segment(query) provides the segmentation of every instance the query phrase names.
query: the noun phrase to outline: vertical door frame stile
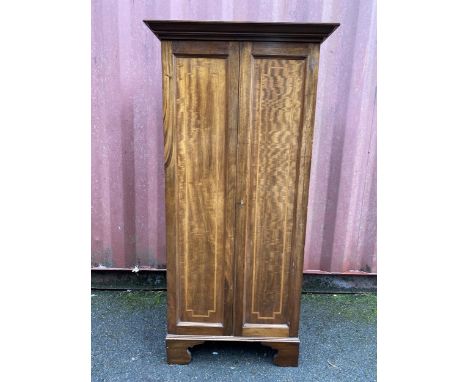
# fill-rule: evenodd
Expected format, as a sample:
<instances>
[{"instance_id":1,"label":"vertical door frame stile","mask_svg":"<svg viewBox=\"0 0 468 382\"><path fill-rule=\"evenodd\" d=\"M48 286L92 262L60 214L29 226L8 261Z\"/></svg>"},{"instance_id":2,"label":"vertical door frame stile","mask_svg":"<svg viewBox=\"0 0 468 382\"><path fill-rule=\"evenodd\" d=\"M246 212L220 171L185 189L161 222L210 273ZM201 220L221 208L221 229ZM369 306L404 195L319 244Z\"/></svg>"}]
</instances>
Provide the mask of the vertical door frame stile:
<instances>
[{"instance_id":1,"label":"vertical door frame stile","mask_svg":"<svg viewBox=\"0 0 468 382\"><path fill-rule=\"evenodd\" d=\"M237 283L238 261L238 253L237 255L238 247L237 238L239 215L238 183L239 181L239 137L240 115L240 94L241 72L241 54L242 56L241 42L237 41L238 49L238 74L237 81L238 79L237 94L237 116L236 139L236 143L235 148L236 152L235 161L236 170L235 187L235 199L234 235L234 247L232 263L232 322L230 335L234 336L236 332L236 322L237 317L236 312L236 307L238 303L237 295L238 281Z\"/></svg>"},{"instance_id":2,"label":"vertical door frame stile","mask_svg":"<svg viewBox=\"0 0 468 382\"><path fill-rule=\"evenodd\" d=\"M251 109L248 103L251 98L247 96L252 84L252 70L245 70L246 64L251 64L250 57L252 49L252 42L242 42L239 45L239 102L238 106L239 114L238 124L237 157L237 176L236 191L237 197L235 255L236 269L235 279L236 285L233 312L234 310L234 336L241 336L244 317L245 295L245 259L246 247L245 243L246 231L246 212L249 208L247 188L248 161L249 157L247 153L249 137L251 116ZM239 203L243 201L243 206Z\"/></svg>"},{"instance_id":3,"label":"vertical door frame stile","mask_svg":"<svg viewBox=\"0 0 468 382\"><path fill-rule=\"evenodd\" d=\"M236 243L237 201L237 172L238 160L237 156L238 144L239 110L240 57L240 46L239 42L231 41L229 44L229 53L228 68L229 82L227 90L228 93L227 98L229 104L227 108L228 113L227 118L230 119L227 124L229 130L226 136L226 144L227 150L226 155L228 159L227 164L229 168L225 172L226 182L227 187L226 198L229 202L231 192L232 193L233 211L234 216L231 229L232 235L232 241L231 256L224 256L224 269L225 273L224 278L224 284L225 288L224 295L229 297L224 299L224 316L225 330L224 335L232 335L234 323L235 295L234 295L236 282L235 278L236 266ZM226 222L230 214L226 212L225 217ZM233 83L237 82L236 86L229 86ZM226 203L226 208L229 208L230 203ZM228 112L233 109L236 111L232 113ZM230 77L235 74L235 78ZM232 63L235 67L231 68Z\"/></svg>"}]
</instances>

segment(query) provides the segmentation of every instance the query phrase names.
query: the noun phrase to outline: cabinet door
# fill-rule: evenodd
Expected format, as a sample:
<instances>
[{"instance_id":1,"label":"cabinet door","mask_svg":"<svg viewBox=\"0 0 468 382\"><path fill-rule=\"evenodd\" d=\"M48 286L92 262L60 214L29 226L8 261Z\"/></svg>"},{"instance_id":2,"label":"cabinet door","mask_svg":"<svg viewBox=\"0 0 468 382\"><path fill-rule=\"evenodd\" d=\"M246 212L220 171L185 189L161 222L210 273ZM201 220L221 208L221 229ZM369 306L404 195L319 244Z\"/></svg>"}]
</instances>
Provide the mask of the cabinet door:
<instances>
[{"instance_id":1,"label":"cabinet door","mask_svg":"<svg viewBox=\"0 0 468 382\"><path fill-rule=\"evenodd\" d=\"M164 118L166 197L168 305L168 331L173 334L196 334L225 335L232 334L233 253L234 248L236 156L237 134L239 56L239 42L162 41L163 58Z\"/></svg>"},{"instance_id":2,"label":"cabinet door","mask_svg":"<svg viewBox=\"0 0 468 382\"><path fill-rule=\"evenodd\" d=\"M235 334L246 336L297 336L303 263L303 255L312 143L319 46L314 44L267 42L241 43L239 126L238 180L237 193L238 209L236 249L237 269L235 308Z\"/></svg>"}]
</instances>

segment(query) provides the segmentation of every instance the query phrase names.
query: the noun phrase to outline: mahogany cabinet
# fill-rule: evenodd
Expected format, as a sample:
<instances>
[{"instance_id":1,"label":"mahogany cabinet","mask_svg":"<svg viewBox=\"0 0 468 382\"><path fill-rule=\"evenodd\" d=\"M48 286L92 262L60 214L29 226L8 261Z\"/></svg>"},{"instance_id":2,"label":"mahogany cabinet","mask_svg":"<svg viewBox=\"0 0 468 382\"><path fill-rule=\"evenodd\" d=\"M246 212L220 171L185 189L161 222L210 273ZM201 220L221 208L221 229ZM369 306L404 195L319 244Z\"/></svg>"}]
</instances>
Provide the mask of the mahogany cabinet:
<instances>
[{"instance_id":1,"label":"mahogany cabinet","mask_svg":"<svg viewBox=\"0 0 468 382\"><path fill-rule=\"evenodd\" d=\"M206 341L257 341L278 351L274 359L275 364L282 366L297 366L299 345L298 333L305 233L320 43L337 28L338 24L157 21L144 21L161 42L163 72L165 185L167 240L168 328L166 341L168 363L186 364L192 359L188 348Z\"/></svg>"}]
</instances>

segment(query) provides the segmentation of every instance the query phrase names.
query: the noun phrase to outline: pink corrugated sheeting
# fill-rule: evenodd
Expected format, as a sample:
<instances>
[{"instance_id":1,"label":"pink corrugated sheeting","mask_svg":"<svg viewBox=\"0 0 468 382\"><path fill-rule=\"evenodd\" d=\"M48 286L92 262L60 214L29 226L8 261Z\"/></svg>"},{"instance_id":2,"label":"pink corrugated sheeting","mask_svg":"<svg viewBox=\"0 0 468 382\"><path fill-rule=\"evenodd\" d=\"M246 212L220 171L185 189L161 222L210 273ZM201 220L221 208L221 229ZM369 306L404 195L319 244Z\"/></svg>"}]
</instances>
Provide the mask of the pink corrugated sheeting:
<instances>
[{"instance_id":1,"label":"pink corrugated sheeting","mask_svg":"<svg viewBox=\"0 0 468 382\"><path fill-rule=\"evenodd\" d=\"M314 22L339 22L342 26L322 45L320 67L304 268L306 272L376 272L376 5L374 0L348 1L247 1L218 1L94 0L92 4L92 266L114 268L165 268L165 224L160 45L157 39L141 21L145 19L163 19Z\"/></svg>"}]
</instances>

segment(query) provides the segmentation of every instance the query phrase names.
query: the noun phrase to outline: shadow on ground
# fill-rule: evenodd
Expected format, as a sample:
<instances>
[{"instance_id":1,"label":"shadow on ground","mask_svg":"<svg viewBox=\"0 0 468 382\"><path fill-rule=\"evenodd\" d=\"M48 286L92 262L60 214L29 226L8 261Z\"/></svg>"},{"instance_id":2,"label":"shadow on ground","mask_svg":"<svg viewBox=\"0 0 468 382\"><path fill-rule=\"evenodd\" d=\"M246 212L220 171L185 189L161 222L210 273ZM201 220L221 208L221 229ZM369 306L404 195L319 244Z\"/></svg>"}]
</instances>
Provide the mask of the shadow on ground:
<instances>
[{"instance_id":1,"label":"shadow on ground","mask_svg":"<svg viewBox=\"0 0 468 382\"><path fill-rule=\"evenodd\" d=\"M359 295L308 294L302 296L300 338L301 342L299 368L281 368L272 364L273 349L253 343L210 342L192 348L192 363L184 366L166 364L164 339L166 332L166 292L150 291L127 292L123 291L92 291L92 381L99 381L243 381L360 381L376 381L376 295Z\"/></svg>"}]
</instances>

